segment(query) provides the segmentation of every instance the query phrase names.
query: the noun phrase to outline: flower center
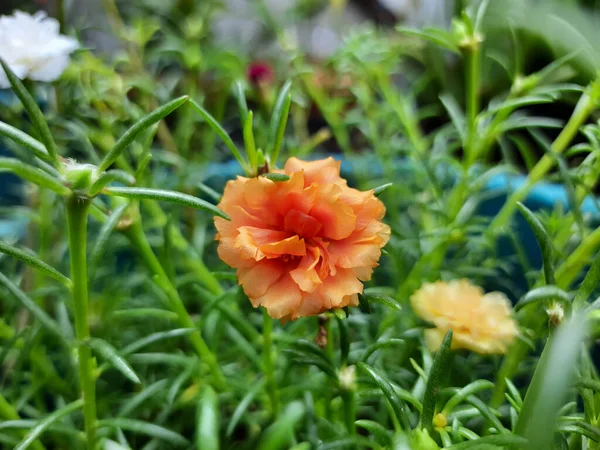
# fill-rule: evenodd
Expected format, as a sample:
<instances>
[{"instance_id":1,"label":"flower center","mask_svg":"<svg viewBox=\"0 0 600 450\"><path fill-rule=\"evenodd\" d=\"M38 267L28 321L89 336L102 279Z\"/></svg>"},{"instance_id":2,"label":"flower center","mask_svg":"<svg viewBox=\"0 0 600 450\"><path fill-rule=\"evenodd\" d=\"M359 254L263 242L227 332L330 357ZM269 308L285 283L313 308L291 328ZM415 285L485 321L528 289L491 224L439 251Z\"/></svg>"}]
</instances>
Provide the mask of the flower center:
<instances>
[{"instance_id":1,"label":"flower center","mask_svg":"<svg viewBox=\"0 0 600 450\"><path fill-rule=\"evenodd\" d=\"M308 238L316 236L322 227L321 223L313 217L295 209L290 209L284 217L284 230L297 235L301 238Z\"/></svg>"}]
</instances>

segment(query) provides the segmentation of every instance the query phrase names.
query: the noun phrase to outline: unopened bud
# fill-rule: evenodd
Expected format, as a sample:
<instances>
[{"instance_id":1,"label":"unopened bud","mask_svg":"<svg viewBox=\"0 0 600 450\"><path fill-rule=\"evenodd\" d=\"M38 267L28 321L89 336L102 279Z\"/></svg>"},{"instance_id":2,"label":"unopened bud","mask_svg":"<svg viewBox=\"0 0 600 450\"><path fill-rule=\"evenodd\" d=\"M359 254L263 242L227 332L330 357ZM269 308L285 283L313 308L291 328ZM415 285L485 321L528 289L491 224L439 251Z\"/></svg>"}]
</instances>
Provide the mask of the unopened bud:
<instances>
[{"instance_id":1,"label":"unopened bud","mask_svg":"<svg viewBox=\"0 0 600 450\"><path fill-rule=\"evenodd\" d=\"M431 437L426 429L416 429L413 433L411 440L412 448L422 450L439 450L440 447L437 444Z\"/></svg>"},{"instance_id":2,"label":"unopened bud","mask_svg":"<svg viewBox=\"0 0 600 450\"><path fill-rule=\"evenodd\" d=\"M351 391L355 389L356 373L355 375L356 369L355 365L351 365L341 369L339 373L338 377L340 388L347 391Z\"/></svg>"},{"instance_id":3,"label":"unopened bud","mask_svg":"<svg viewBox=\"0 0 600 450\"><path fill-rule=\"evenodd\" d=\"M62 171L71 189L75 191L87 191L96 180L98 178L95 174L96 166L89 164L79 164L74 160L70 159L63 162Z\"/></svg>"},{"instance_id":4,"label":"unopened bud","mask_svg":"<svg viewBox=\"0 0 600 450\"><path fill-rule=\"evenodd\" d=\"M435 415L433 419L433 423L434 427L439 428L444 428L447 424L447 419L445 415L441 413L439 413Z\"/></svg>"},{"instance_id":5,"label":"unopened bud","mask_svg":"<svg viewBox=\"0 0 600 450\"><path fill-rule=\"evenodd\" d=\"M549 320L550 324L554 327L558 327L562 323L564 319L564 309L561 303L553 303L551 307L546 310Z\"/></svg>"}]
</instances>

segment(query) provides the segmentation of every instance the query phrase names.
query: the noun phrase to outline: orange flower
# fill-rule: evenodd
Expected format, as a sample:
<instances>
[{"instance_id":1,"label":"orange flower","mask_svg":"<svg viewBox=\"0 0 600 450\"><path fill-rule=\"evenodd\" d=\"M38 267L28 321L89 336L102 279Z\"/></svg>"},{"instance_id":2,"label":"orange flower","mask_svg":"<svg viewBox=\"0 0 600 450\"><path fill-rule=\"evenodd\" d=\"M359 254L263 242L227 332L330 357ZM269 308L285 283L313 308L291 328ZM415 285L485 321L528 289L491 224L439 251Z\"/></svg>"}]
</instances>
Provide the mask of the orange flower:
<instances>
[{"instance_id":1,"label":"orange flower","mask_svg":"<svg viewBox=\"0 0 600 450\"><path fill-rule=\"evenodd\" d=\"M518 334L517 322L512 318L510 301L502 293L494 292L485 294L481 288L473 285L467 280L455 280L448 282L440 281L423 285L411 298L413 310L423 319L434 324L437 327L425 330L425 339L427 347L432 351L438 350L449 328L453 330L452 348L464 348L483 354L505 353L510 344Z\"/></svg>"},{"instance_id":2,"label":"orange flower","mask_svg":"<svg viewBox=\"0 0 600 450\"><path fill-rule=\"evenodd\" d=\"M283 172L291 176L287 182L274 182L264 177L250 178L240 177L227 183L222 200L218 207L231 217L231 221L215 218L219 257L237 271L238 280L254 307L264 306L271 317L285 320L318 314L326 310L358 304L358 295L363 289L362 281L369 280L390 234L390 228L381 222L386 209L371 191L363 192L350 188L340 176L340 163L331 158L306 163L296 158L288 159Z\"/></svg>"}]
</instances>

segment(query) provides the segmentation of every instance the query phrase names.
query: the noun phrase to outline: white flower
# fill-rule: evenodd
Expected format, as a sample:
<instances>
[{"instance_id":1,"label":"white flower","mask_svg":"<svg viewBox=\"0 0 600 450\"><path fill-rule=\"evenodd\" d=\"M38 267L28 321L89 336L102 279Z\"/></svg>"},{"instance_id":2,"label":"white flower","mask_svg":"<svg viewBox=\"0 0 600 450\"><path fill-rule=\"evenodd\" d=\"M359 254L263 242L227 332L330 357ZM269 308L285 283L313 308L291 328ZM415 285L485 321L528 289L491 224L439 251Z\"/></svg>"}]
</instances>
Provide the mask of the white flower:
<instances>
[{"instance_id":1,"label":"white flower","mask_svg":"<svg viewBox=\"0 0 600 450\"><path fill-rule=\"evenodd\" d=\"M60 34L58 21L49 17L41 11L32 16L20 11L15 11L12 16L0 16L0 57L20 79L28 78L32 80L49 82L58 79L70 62L69 54L80 46L75 39ZM0 69L0 88L6 88L10 86L4 71Z\"/></svg>"}]
</instances>

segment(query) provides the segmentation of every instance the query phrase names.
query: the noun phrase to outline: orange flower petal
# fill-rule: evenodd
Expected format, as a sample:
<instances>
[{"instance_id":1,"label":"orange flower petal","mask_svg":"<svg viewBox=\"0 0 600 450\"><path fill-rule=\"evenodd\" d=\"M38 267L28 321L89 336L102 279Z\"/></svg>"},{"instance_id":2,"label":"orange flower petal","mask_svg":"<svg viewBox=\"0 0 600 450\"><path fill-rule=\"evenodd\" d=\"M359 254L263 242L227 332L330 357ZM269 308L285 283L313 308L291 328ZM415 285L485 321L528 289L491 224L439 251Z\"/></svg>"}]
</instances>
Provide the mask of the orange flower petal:
<instances>
[{"instance_id":1,"label":"orange flower petal","mask_svg":"<svg viewBox=\"0 0 600 450\"><path fill-rule=\"evenodd\" d=\"M322 227L322 224L317 220L311 216L295 209L290 209L284 217L284 230L307 238L316 236Z\"/></svg>"},{"instance_id":2,"label":"orange flower petal","mask_svg":"<svg viewBox=\"0 0 600 450\"><path fill-rule=\"evenodd\" d=\"M320 250L316 247L311 247L307 255L303 257L300 263L296 269L290 271L290 275L302 291L310 293L316 289L318 285L322 283L321 279L315 268L319 262L321 257Z\"/></svg>"},{"instance_id":3,"label":"orange flower petal","mask_svg":"<svg viewBox=\"0 0 600 450\"><path fill-rule=\"evenodd\" d=\"M326 278L321 286L319 286L318 292L322 298L324 309L338 308L343 303L346 296L349 296L363 292L363 285L357 278L353 271L349 269L338 269L336 275Z\"/></svg>"},{"instance_id":4,"label":"orange flower petal","mask_svg":"<svg viewBox=\"0 0 600 450\"><path fill-rule=\"evenodd\" d=\"M322 185L331 184L341 184L345 185L347 183L340 176L341 161L336 161L331 156L325 159L314 161L303 161L292 156L285 164L285 172L287 173L304 172L304 178L305 186L309 186L313 184L318 184Z\"/></svg>"},{"instance_id":5,"label":"orange flower petal","mask_svg":"<svg viewBox=\"0 0 600 450\"><path fill-rule=\"evenodd\" d=\"M284 240L288 238L290 234L280 231L245 226L238 229L239 233L235 241L235 245L239 250L241 256L248 259L249 258L259 261L267 256L261 249L266 245Z\"/></svg>"},{"instance_id":6,"label":"orange flower petal","mask_svg":"<svg viewBox=\"0 0 600 450\"><path fill-rule=\"evenodd\" d=\"M380 221L386 209L372 191L362 192L348 187L346 181L339 176L340 164L331 157L320 161L304 162L292 157L280 173L287 173L291 178L284 182L274 182L264 177L248 178L240 177L227 183L223 197L218 206L231 217L231 222L216 217L218 252L222 260L237 270L238 280L254 306L263 305L271 317L289 320L335 308L358 304L358 294L364 289L361 280L368 280L390 235L389 227ZM453 316L444 320L447 324L464 318ZM498 303L491 299L492 308L500 308Z\"/></svg>"},{"instance_id":7,"label":"orange flower petal","mask_svg":"<svg viewBox=\"0 0 600 450\"><path fill-rule=\"evenodd\" d=\"M259 304L265 307L270 317L275 318L282 318L286 316L292 316L294 312L300 304L302 298L302 294L299 288L288 274L284 274L277 282L270 286L265 294L254 299L252 303L256 308Z\"/></svg>"},{"instance_id":8,"label":"orange flower petal","mask_svg":"<svg viewBox=\"0 0 600 450\"><path fill-rule=\"evenodd\" d=\"M284 268L278 261L264 260L246 268L240 268L237 273L239 285L242 285L247 296L251 298L255 298L263 296L272 285L281 278L284 273Z\"/></svg>"},{"instance_id":9,"label":"orange flower petal","mask_svg":"<svg viewBox=\"0 0 600 450\"><path fill-rule=\"evenodd\" d=\"M302 256L306 255L306 246L304 241L296 235L276 242L264 244L260 246L260 251L265 254L269 258L276 258L285 255L298 256Z\"/></svg>"},{"instance_id":10,"label":"orange flower petal","mask_svg":"<svg viewBox=\"0 0 600 450\"><path fill-rule=\"evenodd\" d=\"M334 240L344 239L350 235L354 230L356 221L356 217L351 207L339 200L341 189L335 185L328 185L319 190L317 200L314 207L310 212L310 215L320 222L323 226L321 234L325 237Z\"/></svg>"}]
</instances>

